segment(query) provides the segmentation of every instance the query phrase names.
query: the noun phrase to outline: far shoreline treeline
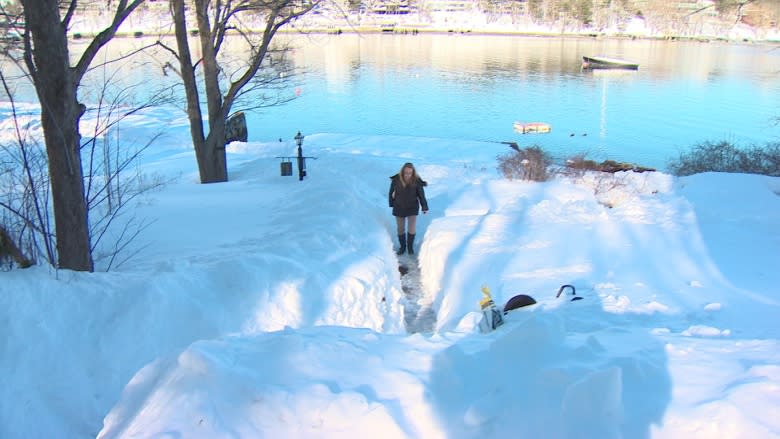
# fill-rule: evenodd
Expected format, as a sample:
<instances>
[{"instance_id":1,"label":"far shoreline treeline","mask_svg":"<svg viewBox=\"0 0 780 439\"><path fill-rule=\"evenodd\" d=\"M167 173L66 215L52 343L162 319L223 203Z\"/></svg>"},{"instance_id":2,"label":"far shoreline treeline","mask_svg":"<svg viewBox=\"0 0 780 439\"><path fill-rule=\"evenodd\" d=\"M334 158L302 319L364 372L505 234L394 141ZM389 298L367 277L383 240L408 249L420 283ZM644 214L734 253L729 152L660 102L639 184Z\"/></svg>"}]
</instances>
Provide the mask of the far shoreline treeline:
<instances>
[{"instance_id":1,"label":"far shoreline treeline","mask_svg":"<svg viewBox=\"0 0 780 439\"><path fill-rule=\"evenodd\" d=\"M424 34L429 35L467 35L490 37L562 38L608 40L666 41L682 41L706 43L758 44L780 47L780 40L731 39L724 37L686 36L663 36L597 33L562 33L502 30L462 30L426 27L422 28L402 27L390 29L373 26L365 26L363 27L333 28L312 27L308 28L284 29L279 31L280 34L342 35L375 34L406 35ZM174 37L171 32L154 32L134 31L132 32L119 32L114 38ZM70 37L76 40L80 39L93 38L98 34L86 32L71 32ZM193 31L192 36L197 35L197 31ZM261 30L256 33L261 34Z\"/></svg>"}]
</instances>

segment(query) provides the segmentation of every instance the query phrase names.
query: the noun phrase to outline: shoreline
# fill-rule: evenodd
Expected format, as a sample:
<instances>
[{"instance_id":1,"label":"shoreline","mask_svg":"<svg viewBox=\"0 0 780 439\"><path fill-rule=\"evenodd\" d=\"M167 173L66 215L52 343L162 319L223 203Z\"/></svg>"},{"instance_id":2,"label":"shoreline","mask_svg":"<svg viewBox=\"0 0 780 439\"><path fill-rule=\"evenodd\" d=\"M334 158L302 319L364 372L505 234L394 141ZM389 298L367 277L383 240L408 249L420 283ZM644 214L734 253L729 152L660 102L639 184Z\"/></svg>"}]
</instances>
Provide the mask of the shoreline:
<instances>
[{"instance_id":1,"label":"shoreline","mask_svg":"<svg viewBox=\"0 0 780 439\"><path fill-rule=\"evenodd\" d=\"M461 30L442 28L433 28L401 27L391 31L373 26L368 27L349 27L345 28L317 27L289 29L281 29L276 34L289 35L294 34L331 35L335 36L342 35L374 34L393 35L452 35L486 37L556 38L611 40L665 41L676 41L710 43L743 44L752 44L774 46L780 47L780 40L770 39L732 39L725 37L691 36L663 36L582 32L568 32L560 33L511 30ZM116 33L115 38L144 38L156 36L174 37L172 32L138 31ZM72 39L77 40L96 37L97 33L87 32L71 32L67 35ZM191 32L192 37L196 36L198 32ZM261 34L258 30L253 34Z\"/></svg>"},{"instance_id":2,"label":"shoreline","mask_svg":"<svg viewBox=\"0 0 780 439\"><path fill-rule=\"evenodd\" d=\"M420 34L433 35L461 35L510 37L547 38L557 38L623 40L670 41L684 41L708 43L713 42L744 44L764 44L780 46L780 40L769 39L767 40L731 39L724 37L690 36L662 36L627 34L618 34L587 32L567 32L561 33L520 30L462 30L443 28L427 28L401 27L392 31L370 27L364 28L337 29L323 28L314 28L303 30L280 30L279 33L286 34L298 33L307 34L327 34L331 35L350 34L369 34L410 35Z\"/></svg>"},{"instance_id":3,"label":"shoreline","mask_svg":"<svg viewBox=\"0 0 780 439\"><path fill-rule=\"evenodd\" d=\"M416 35L414 34L535 37L542 38L573 38L672 41L713 42L780 45L780 27L755 27L742 24L727 23L721 20L712 21L702 28L683 27L671 33L637 19L623 26L596 29L583 26L563 26L556 23L538 24L525 17L514 19L508 16L487 16L483 14L450 13L425 16L419 14L399 15L367 15L363 16L319 15L304 16L280 29L278 34L322 34L326 35L363 34ZM115 36L121 38L137 38L153 36L173 36L172 22L168 14L159 10L127 18ZM107 18L101 14L85 16L73 24L67 35L72 39L92 38L101 32ZM246 32L261 34L265 26L263 22L244 23ZM197 35L197 31L191 30L191 36Z\"/></svg>"}]
</instances>

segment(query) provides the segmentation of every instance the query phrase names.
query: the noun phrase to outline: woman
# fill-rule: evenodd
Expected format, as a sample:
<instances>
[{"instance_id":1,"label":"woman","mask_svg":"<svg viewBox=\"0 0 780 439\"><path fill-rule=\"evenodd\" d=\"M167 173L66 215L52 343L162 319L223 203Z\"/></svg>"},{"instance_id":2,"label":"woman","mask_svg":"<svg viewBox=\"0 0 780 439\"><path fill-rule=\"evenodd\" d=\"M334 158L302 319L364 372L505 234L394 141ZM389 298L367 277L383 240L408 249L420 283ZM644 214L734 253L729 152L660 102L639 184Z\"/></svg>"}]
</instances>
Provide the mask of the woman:
<instances>
[{"instance_id":1,"label":"woman","mask_svg":"<svg viewBox=\"0 0 780 439\"><path fill-rule=\"evenodd\" d=\"M423 187L428 184L420 178L413 164L407 162L401 168L398 174L392 176L389 192L389 205L392 209L392 213L396 218L397 230L400 247L396 254L400 255L408 250L408 254L414 254L414 241L416 233L416 219L421 206L424 215L428 213L428 206ZM405 226L408 221L408 234L406 233Z\"/></svg>"}]
</instances>

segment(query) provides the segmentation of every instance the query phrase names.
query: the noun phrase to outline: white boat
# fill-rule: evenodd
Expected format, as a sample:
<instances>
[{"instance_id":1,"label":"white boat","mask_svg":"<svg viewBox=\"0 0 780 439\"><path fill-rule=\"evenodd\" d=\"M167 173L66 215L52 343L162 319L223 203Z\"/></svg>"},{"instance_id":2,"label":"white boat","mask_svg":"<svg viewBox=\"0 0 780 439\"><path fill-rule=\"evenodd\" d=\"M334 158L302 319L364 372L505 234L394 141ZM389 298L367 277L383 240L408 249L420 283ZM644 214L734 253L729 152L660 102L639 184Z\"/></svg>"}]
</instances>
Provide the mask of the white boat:
<instances>
[{"instance_id":1,"label":"white boat","mask_svg":"<svg viewBox=\"0 0 780 439\"><path fill-rule=\"evenodd\" d=\"M599 56L595 57L583 56L582 69L614 69L637 70L640 64L620 59Z\"/></svg>"},{"instance_id":2,"label":"white boat","mask_svg":"<svg viewBox=\"0 0 780 439\"><path fill-rule=\"evenodd\" d=\"M515 121L513 125L514 130L519 133L523 134L532 133L548 133L551 131L551 127L549 124L542 122L530 122L526 123L518 121Z\"/></svg>"}]
</instances>

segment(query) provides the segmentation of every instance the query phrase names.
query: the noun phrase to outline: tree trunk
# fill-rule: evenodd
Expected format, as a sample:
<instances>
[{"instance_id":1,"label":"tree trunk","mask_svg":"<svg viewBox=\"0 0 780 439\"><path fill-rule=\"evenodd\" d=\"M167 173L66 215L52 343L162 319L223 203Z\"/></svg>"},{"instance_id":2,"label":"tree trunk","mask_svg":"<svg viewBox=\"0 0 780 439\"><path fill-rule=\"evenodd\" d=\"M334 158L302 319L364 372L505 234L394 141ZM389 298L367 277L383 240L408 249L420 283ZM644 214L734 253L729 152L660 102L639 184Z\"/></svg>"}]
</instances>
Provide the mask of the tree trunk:
<instances>
[{"instance_id":1,"label":"tree trunk","mask_svg":"<svg viewBox=\"0 0 780 439\"><path fill-rule=\"evenodd\" d=\"M200 105L200 100L194 65L189 46L184 4L184 0L172 0L171 5L174 21L179 58L187 103L187 111L190 124L190 131L196 155L201 183L224 182L228 180L225 144L225 129L226 123L218 81L218 68L215 49L211 40L207 13L208 5L201 0L195 3L201 47L203 53L201 62L204 67L204 80L206 84L206 99L208 108L209 134L205 135L203 129L203 117Z\"/></svg>"},{"instance_id":2,"label":"tree trunk","mask_svg":"<svg viewBox=\"0 0 780 439\"><path fill-rule=\"evenodd\" d=\"M48 157L57 244L59 268L87 271L93 271L88 222L88 211L84 193L80 148L79 122L83 111L77 100L74 73L70 66L66 30L60 20L58 0L39 1L24 0L25 19L33 42L32 55L35 62L34 80L41 107L41 120Z\"/></svg>"},{"instance_id":3,"label":"tree trunk","mask_svg":"<svg viewBox=\"0 0 780 439\"><path fill-rule=\"evenodd\" d=\"M195 0L195 5L197 12L197 24L200 38L205 88L207 103L209 126L209 133L203 146L208 168L208 176L202 183L221 182L227 181L227 175L225 141L226 114L223 107L222 94L219 85L219 69L208 12L209 2L205 0Z\"/></svg>"},{"instance_id":4,"label":"tree trunk","mask_svg":"<svg viewBox=\"0 0 780 439\"><path fill-rule=\"evenodd\" d=\"M209 175L206 158L204 156L205 149L204 145L205 141L199 94L192 58L189 46L185 12L184 0L172 0L171 4L180 65L180 70L184 86L187 104L187 113L189 121L191 137L196 156L201 182Z\"/></svg>"},{"instance_id":5,"label":"tree trunk","mask_svg":"<svg viewBox=\"0 0 780 439\"><path fill-rule=\"evenodd\" d=\"M228 180L226 156L225 137L225 120L223 118L215 120L205 141L203 147L203 154L206 164L206 175L201 175L201 183L225 182Z\"/></svg>"},{"instance_id":6,"label":"tree trunk","mask_svg":"<svg viewBox=\"0 0 780 439\"><path fill-rule=\"evenodd\" d=\"M267 2L212 2L208 0L193 0L196 21L202 57L198 65L202 66L208 116L208 136L204 136L203 118L198 97L198 84L195 79L194 66L187 39L187 28L184 5L185 0L170 0L174 19L181 72L187 96L187 109L191 127L191 132L202 183L222 182L228 179L226 152L225 148L227 119L234 102L240 91L257 74L270 46L271 40L278 29L315 8L321 0L310 1L296 7L291 0L271 0ZM226 33L229 29L237 29L241 34L241 19L236 17L243 12L253 12L252 17L264 17L266 24L261 45L251 45L251 55L246 70L237 81L232 83L224 95L220 86L220 67L217 54L225 41ZM231 18L239 25L231 24ZM216 23L209 23L212 17Z\"/></svg>"}]
</instances>

